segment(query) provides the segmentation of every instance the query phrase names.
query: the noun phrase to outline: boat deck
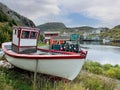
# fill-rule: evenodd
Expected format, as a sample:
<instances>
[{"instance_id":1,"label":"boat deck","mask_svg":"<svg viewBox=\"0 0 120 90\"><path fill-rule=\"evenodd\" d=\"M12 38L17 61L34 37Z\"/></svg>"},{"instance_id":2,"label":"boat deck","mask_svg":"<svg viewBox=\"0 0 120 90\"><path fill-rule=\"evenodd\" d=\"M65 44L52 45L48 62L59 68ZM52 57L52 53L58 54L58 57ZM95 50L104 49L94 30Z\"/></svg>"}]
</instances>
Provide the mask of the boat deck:
<instances>
[{"instance_id":1,"label":"boat deck","mask_svg":"<svg viewBox=\"0 0 120 90\"><path fill-rule=\"evenodd\" d=\"M51 50L47 50L39 48L38 48L36 52L32 53L29 53L32 51L29 49L28 48L27 53L26 51L23 53L22 54L36 55L67 55L76 54L78 53L68 52L63 51ZM11 45L5 45L5 48L9 51L13 53L17 53L13 51L11 47Z\"/></svg>"}]
</instances>

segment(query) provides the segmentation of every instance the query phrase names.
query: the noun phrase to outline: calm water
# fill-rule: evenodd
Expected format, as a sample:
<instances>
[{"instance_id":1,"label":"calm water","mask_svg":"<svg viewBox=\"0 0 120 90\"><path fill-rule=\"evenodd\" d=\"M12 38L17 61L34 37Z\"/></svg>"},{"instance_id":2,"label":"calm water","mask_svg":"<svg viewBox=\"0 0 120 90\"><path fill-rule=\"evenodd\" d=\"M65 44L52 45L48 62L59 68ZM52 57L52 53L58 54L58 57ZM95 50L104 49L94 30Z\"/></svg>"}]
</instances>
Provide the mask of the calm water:
<instances>
[{"instance_id":1,"label":"calm water","mask_svg":"<svg viewBox=\"0 0 120 90\"><path fill-rule=\"evenodd\" d=\"M95 44L93 45L86 43L80 45L84 48L82 49L84 49L88 51L87 60L90 60L100 62L101 64L105 64L108 63L114 65L119 64L120 66L120 47L115 46L101 45L99 45L101 44L97 42L96 44L95 42L91 44Z\"/></svg>"}]
</instances>

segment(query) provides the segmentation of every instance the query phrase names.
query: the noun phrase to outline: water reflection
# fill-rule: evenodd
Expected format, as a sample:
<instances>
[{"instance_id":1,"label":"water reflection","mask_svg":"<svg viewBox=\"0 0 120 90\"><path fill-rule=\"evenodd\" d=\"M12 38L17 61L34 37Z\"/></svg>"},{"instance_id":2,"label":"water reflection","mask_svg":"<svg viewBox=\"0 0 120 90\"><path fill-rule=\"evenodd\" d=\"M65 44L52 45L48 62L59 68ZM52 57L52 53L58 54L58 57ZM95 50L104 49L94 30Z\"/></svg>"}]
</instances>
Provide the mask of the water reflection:
<instances>
[{"instance_id":1,"label":"water reflection","mask_svg":"<svg viewBox=\"0 0 120 90\"><path fill-rule=\"evenodd\" d=\"M80 45L84 48L82 49L84 49L88 51L87 59L90 60L100 62L101 64L105 64L108 63L114 65L119 64L120 66L120 47L116 46L104 45L99 45L102 44L97 42L97 45L96 43L94 44L95 43L91 43L95 45L92 45L89 43L90 44L86 43L88 44L84 43Z\"/></svg>"},{"instance_id":2,"label":"water reflection","mask_svg":"<svg viewBox=\"0 0 120 90\"><path fill-rule=\"evenodd\" d=\"M101 45L102 43L103 42L95 41L83 41L85 42L80 42L81 44L88 45L88 44L91 45Z\"/></svg>"}]
</instances>

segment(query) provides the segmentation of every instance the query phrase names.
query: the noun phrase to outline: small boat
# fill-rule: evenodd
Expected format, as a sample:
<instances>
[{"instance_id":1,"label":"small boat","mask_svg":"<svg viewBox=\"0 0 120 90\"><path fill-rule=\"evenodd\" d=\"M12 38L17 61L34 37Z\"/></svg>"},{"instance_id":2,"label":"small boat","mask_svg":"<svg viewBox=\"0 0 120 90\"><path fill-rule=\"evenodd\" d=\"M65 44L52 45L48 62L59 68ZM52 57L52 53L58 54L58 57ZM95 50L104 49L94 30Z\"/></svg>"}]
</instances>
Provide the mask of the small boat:
<instances>
[{"instance_id":1,"label":"small boat","mask_svg":"<svg viewBox=\"0 0 120 90\"><path fill-rule=\"evenodd\" d=\"M104 43L109 43L111 41L108 39L103 39L103 43L106 44Z\"/></svg>"},{"instance_id":2,"label":"small boat","mask_svg":"<svg viewBox=\"0 0 120 90\"><path fill-rule=\"evenodd\" d=\"M37 28L21 27L14 27L13 29L13 33L12 42L7 42L2 44L2 50L4 51L6 59L8 60L8 62L19 68L30 71L35 71L36 69L38 73L41 73L49 75L55 76L69 80L73 80L79 73L84 63L87 53L87 51L81 51L80 53L70 52L54 50L45 49L41 48L37 48L37 39L39 34L39 30Z\"/></svg>"}]
</instances>

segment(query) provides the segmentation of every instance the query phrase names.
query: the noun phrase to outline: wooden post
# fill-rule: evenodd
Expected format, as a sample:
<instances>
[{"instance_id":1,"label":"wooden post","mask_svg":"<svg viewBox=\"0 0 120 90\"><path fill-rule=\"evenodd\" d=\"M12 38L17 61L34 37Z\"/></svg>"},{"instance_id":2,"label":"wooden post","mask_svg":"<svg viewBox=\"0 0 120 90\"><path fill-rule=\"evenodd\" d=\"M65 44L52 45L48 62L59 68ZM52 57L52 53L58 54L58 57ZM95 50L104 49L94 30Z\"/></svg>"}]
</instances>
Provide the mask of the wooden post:
<instances>
[{"instance_id":1,"label":"wooden post","mask_svg":"<svg viewBox=\"0 0 120 90\"><path fill-rule=\"evenodd\" d=\"M34 79L33 86L34 90L38 89L37 88L36 84L37 74L38 64L38 60L36 60L36 64L34 74Z\"/></svg>"}]
</instances>

